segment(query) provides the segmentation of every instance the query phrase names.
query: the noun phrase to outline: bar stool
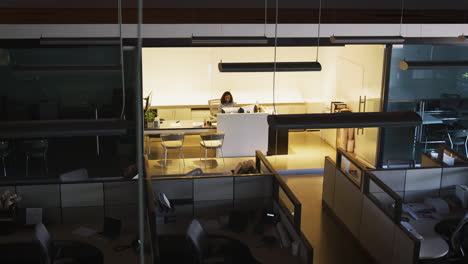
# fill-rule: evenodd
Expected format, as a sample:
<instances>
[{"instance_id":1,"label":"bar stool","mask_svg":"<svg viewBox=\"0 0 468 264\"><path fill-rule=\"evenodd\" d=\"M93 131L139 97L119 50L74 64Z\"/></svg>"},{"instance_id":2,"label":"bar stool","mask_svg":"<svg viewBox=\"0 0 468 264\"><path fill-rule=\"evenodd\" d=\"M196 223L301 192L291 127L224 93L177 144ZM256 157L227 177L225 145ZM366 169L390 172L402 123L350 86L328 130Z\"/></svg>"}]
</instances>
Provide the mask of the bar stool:
<instances>
[{"instance_id":1,"label":"bar stool","mask_svg":"<svg viewBox=\"0 0 468 264\"><path fill-rule=\"evenodd\" d=\"M210 149L220 149L223 161L224 167L225 165L224 155L222 149L222 148L224 140L224 133L212 133L208 134L202 134L200 135L201 139L200 146L205 149L205 167L206 169L207 157L207 150ZM201 161L201 152L200 154L200 163Z\"/></svg>"},{"instance_id":2,"label":"bar stool","mask_svg":"<svg viewBox=\"0 0 468 264\"><path fill-rule=\"evenodd\" d=\"M7 141L0 141L0 156L2 160L2 163L4 175L5 177L7 176L6 167L5 158L10 155L9 142Z\"/></svg>"},{"instance_id":3,"label":"bar stool","mask_svg":"<svg viewBox=\"0 0 468 264\"><path fill-rule=\"evenodd\" d=\"M35 140L29 140L24 142L25 151L26 159L26 176L28 176L29 170L29 160L32 158L39 158L42 160L45 167L46 175L48 174L47 157L48 143L47 139L39 139Z\"/></svg>"},{"instance_id":4,"label":"bar stool","mask_svg":"<svg viewBox=\"0 0 468 264\"><path fill-rule=\"evenodd\" d=\"M164 166L167 166L167 158L168 150L171 149L179 149L179 153L182 157L184 166L185 168L185 163L183 149L184 139L185 137L183 133L177 133L173 134L162 134L160 135L161 141L161 146L163 147L164 153Z\"/></svg>"}]
</instances>

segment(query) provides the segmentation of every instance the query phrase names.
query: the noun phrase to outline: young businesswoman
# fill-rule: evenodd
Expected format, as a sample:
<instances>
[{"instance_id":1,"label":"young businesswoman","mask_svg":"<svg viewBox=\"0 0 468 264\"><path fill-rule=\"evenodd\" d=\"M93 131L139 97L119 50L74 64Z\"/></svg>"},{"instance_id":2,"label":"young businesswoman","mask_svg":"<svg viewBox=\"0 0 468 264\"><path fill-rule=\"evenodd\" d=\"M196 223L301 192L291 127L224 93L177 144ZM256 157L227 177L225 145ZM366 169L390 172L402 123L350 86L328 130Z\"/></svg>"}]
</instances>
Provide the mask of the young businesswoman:
<instances>
[{"instance_id":1,"label":"young businesswoman","mask_svg":"<svg viewBox=\"0 0 468 264\"><path fill-rule=\"evenodd\" d=\"M225 92L224 92L221 98L221 103L219 107L219 111L221 111L222 108L230 107L234 107L236 104L233 99L233 98L232 94L228 91L227 91Z\"/></svg>"}]
</instances>

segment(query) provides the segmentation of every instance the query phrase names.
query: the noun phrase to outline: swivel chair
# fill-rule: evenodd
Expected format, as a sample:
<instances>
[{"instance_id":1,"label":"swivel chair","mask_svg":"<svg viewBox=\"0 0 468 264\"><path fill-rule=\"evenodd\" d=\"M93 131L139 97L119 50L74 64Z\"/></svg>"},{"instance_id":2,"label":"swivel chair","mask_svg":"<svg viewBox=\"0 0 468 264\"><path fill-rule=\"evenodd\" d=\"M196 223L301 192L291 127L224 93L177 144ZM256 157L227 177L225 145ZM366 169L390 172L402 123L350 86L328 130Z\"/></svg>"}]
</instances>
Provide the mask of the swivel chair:
<instances>
[{"instance_id":1,"label":"swivel chair","mask_svg":"<svg viewBox=\"0 0 468 264\"><path fill-rule=\"evenodd\" d=\"M466 226L468 223L468 212L460 219L448 219L440 221L435 227L435 231L438 233L446 240L450 247L449 251L447 255L441 258L432 260L428 260L420 261L421 264L464 264L468 263L467 247L468 247L467 230L465 230Z\"/></svg>"},{"instance_id":2,"label":"swivel chair","mask_svg":"<svg viewBox=\"0 0 468 264\"><path fill-rule=\"evenodd\" d=\"M35 238L39 245L41 250L42 263L47 264L54 264L75 263L79 264L83 263L90 264L103 264L103 254L98 248L86 243L75 241L52 241L50 234L44 225L41 223L35 226Z\"/></svg>"},{"instance_id":3,"label":"swivel chair","mask_svg":"<svg viewBox=\"0 0 468 264\"><path fill-rule=\"evenodd\" d=\"M193 256L195 261L194 262L198 264L211 263L231 263L256 264L260 263L252 255L248 247L238 240L230 238L226 236L208 235L203 228L198 220L194 219L190 224L187 230L186 236L192 250Z\"/></svg>"}]
</instances>

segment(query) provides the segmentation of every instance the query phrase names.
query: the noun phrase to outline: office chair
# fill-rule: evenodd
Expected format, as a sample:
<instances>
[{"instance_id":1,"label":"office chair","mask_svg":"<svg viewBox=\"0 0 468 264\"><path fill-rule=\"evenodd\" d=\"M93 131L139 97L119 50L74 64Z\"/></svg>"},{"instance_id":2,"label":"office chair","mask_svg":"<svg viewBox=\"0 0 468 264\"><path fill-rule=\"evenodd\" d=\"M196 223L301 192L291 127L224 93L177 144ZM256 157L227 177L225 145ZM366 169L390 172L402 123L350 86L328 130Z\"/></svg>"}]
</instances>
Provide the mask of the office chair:
<instances>
[{"instance_id":1,"label":"office chair","mask_svg":"<svg viewBox=\"0 0 468 264\"><path fill-rule=\"evenodd\" d=\"M428 260L420 261L421 264L464 264L468 263L468 256L466 251L468 246L467 232L468 230L465 230L466 226L468 223L468 212L460 219L449 219L443 220L436 225L434 229L438 233L447 241L450 247L449 252L446 256L439 259L432 260Z\"/></svg>"},{"instance_id":2,"label":"office chair","mask_svg":"<svg viewBox=\"0 0 468 264\"><path fill-rule=\"evenodd\" d=\"M415 166L415 161L411 159L400 159L402 160L394 159L388 159L387 162L387 168L414 168Z\"/></svg>"},{"instance_id":3,"label":"office chair","mask_svg":"<svg viewBox=\"0 0 468 264\"><path fill-rule=\"evenodd\" d=\"M255 264L259 263L252 255L248 247L238 240L230 238L226 236L208 235L198 220L194 219L189 226L186 233L186 237L192 250L194 259L196 264L213 263L232 263Z\"/></svg>"},{"instance_id":4,"label":"office chair","mask_svg":"<svg viewBox=\"0 0 468 264\"><path fill-rule=\"evenodd\" d=\"M221 101L220 99L211 99L213 100L208 100L208 103L210 112L210 116L213 118L215 118L217 115Z\"/></svg>"},{"instance_id":5,"label":"office chair","mask_svg":"<svg viewBox=\"0 0 468 264\"><path fill-rule=\"evenodd\" d=\"M6 167L5 158L9 156L10 152L9 146L9 142L7 141L0 141L0 156L2 160L2 163L4 175L6 178L7 174Z\"/></svg>"},{"instance_id":6,"label":"office chair","mask_svg":"<svg viewBox=\"0 0 468 264\"><path fill-rule=\"evenodd\" d=\"M201 139L200 146L205 149L205 167L206 169L207 157L207 153L208 149L220 149L223 161L224 167L225 165L224 155L222 149L222 148L224 140L224 133L215 133L211 134L202 134L200 135ZM201 152L200 154L200 163L201 161Z\"/></svg>"},{"instance_id":7,"label":"office chair","mask_svg":"<svg viewBox=\"0 0 468 264\"><path fill-rule=\"evenodd\" d=\"M39 139L37 140L33 140L25 141L24 143L26 159L26 176L28 176L29 172L29 160L32 158L40 158L43 162L43 164L41 164L41 169L43 165L45 168L46 176L48 173L47 157L48 145L48 141L45 139Z\"/></svg>"},{"instance_id":8,"label":"office chair","mask_svg":"<svg viewBox=\"0 0 468 264\"><path fill-rule=\"evenodd\" d=\"M161 146L163 147L164 153L164 167L168 166L167 165L167 158L168 150L171 149L178 149L179 151L179 155L181 155L183 160L184 168L185 166L185 162L183 149L184 139L185 137L183 133L177 133L175 134L162 134L160 135L161 141Z\"/></svg>"},{"instance_id":9,"label":"office chair","mask_svg":"<svg viewBox=\"0 0 468 264\"><path fill-rule=\"evenodd\" d=\"M52 241L50 234L44 225L41 223L35 226L35 238L41 249L41 253L42 263L47 264L62 264L66 263L68 264L75 263L79 264L83 263L90 264L103 264L103 254L98 248L86 243L75 241Z\"/></svg>"},{"instance_id":10,"label":"office chair","mask_svg":"<svg viewBox=\"0 0 468 264\"><path fill-rule=\"evenodd\" d=\"M454 146L456 146L456 150L458 153L458 147L462 145L463 145L465 149L465 156L467 156L468 154L468 130L464 130L466 129L462 130L456 130L452 132L448 132L447 133L450 144L452 149L454 149Z\"/></svg>"}]
</instances>

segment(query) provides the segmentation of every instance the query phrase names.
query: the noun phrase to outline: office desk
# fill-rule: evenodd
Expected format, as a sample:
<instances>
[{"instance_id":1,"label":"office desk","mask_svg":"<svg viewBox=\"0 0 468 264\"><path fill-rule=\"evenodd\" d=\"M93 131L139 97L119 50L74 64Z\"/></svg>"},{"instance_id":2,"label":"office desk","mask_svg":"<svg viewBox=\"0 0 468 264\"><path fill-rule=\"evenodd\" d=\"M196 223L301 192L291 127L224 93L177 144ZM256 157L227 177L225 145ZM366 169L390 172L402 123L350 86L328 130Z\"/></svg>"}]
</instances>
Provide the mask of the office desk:
<instances>
[{"instance_id":1,"label":"office desk","mask_svg":"<svg viewBox=\"0 0 468 264\"><path fill-rule=\"evenodd\" d=\"M425 219L417 220L411 219L409 223L420 234L425 238L421 242L420 252L419 255L419 259L434 259L442 257L446 255L449 251L449 246L445 240L434 230L435 225L440 222L440 219Z\"/></svg>"},{"instance_id":2,"label":"office desk","mask_svg":"<svg viewBox=\"0 0 468 264\"><path fill-rule=\"evenodd\" d=\"M129 249L119 252L114 251L113 247L130 244L137 236L136 227L123 227L121 235L116 239L110 239L97 234L86 236L79 235L73 232L78 228L81 227L91 228L99 232L102 227L97 225L63 224L46 225L46 226L53 240L69 240L88 243L100 249L104 257L104 264L123 263L136 263L138 259L138 255L134 253L134 249ZM19 227L14 234L0 236L0 244L22 243L33 242L35 238L34 235L34 227Z\"/></svg>"},{"instance_id":3,"label":"office desk","mask_svg":"<svg viewBox=\"0 0 468 264\"><path fill-rule=\"evenodd\" d=\"M165 133L176 133L197 134L211 132L216 132L216 127L211 126L207 127L204 127L202 122L196 122L192 120L165 120L160 125L160 127L156 128L145 128L144 133L145 136L153 135L157 135Z\"/></svg>"}]
</instances>

